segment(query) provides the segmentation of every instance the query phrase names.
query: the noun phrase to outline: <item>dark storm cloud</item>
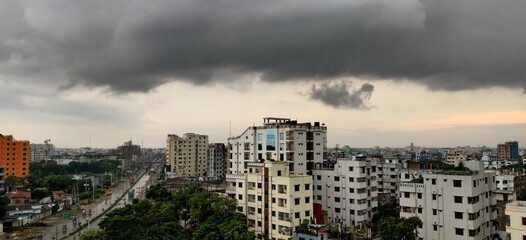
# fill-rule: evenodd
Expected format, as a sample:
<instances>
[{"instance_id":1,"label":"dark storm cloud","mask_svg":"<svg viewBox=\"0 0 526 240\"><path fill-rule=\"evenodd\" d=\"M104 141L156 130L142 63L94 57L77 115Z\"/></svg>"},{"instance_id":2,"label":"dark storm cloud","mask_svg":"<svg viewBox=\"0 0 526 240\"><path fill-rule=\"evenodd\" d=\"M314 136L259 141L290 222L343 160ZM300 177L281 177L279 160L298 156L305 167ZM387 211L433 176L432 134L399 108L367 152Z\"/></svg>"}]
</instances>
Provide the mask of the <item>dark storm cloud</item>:
<instances>
[{"instance_id":1,"label":"dark storm cloud","mask_svg":"<svg viewBox=\"0 0 526 240\"><path fill-rule=\"evenodd\" d=\"M333 84L324 83L319 86L313 85L311 90L309 93L311 99L318 100L328 105L338 108L344 108L355 109L368 110L372 108L368 102L374 89L373 85L367 83L362 85L360 88L361 89L349 91L348 87L346 83L342 81L341 83Z\"/></svg>"},{"instance_id":2,"label":"dark storm cloud","mask_svg":"<svg viewBox=\"0 0 526 240\"><path fill-rule=\"evenodd\" d=\"M180 80L200 84L216 81L215 72L226 70L238 73L261 73L264 81L284 81L298 79L331 79L352 76L373 80L380 79L409 80L426 86L431 89L452 90L474 89L495 86L526 89L526 27L526 1L508 0L464 0L460 1L428 0L329 0L325 1L303 0L211 0L143 1L136 0L94 1L47 0L33 1L0 0L0 74L30 77L46 84L54 83L65 88L79 84L91 87L108 86L114 92L148 91L166 82ZM343 102L354 94L342 92Z\"/></svg>"}]
</instances>

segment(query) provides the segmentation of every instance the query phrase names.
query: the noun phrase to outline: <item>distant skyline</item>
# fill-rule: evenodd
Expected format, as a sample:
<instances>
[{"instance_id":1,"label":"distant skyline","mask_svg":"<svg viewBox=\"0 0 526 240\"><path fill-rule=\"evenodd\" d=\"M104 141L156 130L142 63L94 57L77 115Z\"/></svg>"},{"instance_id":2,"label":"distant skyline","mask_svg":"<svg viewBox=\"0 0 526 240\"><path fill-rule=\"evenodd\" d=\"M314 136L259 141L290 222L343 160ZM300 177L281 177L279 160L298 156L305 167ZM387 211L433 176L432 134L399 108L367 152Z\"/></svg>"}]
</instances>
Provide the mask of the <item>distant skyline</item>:
<instances>
[{"instance_id":1,"label":"distant skyline","mask_svg":"<svg viewBox=\"0 0 526 240\"><path fill-rule=\"evenodd\" d=\"M284 0L277 1L229 0L212 2L203 0L151 1L128 0L77 2L63 0L21 1L0 0L0 133L36 143L49 139L58 147L88 147L90 134L92 147L115 147L130 139L147 147L164 147L167 134L182 134L189 132L208 134L211 142L226 142L229 133L239 135L249 126L262 124L262 117L288 117L303 122L323 122L328 126L328 146L337 144L358 147L403 147L411 144L430 147L481 146L495 147L499 143L515 140L523 147L526 141L526 34L521 23L526 22L526 2L465 0L461 1L415 0L388 1L384 0L330 0L326 1Z\"/></svg>"}]
</instances>

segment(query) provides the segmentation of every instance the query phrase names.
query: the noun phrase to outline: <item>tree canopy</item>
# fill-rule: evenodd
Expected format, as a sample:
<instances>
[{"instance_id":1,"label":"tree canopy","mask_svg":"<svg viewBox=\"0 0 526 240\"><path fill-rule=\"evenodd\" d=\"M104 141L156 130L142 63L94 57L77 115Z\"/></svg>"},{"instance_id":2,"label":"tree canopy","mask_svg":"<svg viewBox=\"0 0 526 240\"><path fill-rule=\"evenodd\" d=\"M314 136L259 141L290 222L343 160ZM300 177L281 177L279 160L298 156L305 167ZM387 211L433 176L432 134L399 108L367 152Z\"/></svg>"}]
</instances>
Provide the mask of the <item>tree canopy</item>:
<instances>
[{"instance_id":1,"label":"tree canopy","mask_svg":"<svg viewBox=\"0 0 526 240\"><path fill-rule=\"evenodd\" d=\"M407 218L403 217L401 218L389 217L383 218L380 222L378 228L379 234L383 239L400 240L418 240L418 234L417 227L423 223L418 217L415 216Z\"/></svg>"},{"instance_id":2,"label":"tree canopy","mask_svg":"<svg viewBox=\"0 0 526 240\"><path fill-rule=\"evenodd\" d=\"M255 234L247 231L246 219L243 214L236 212L236 204L235 200L209 192L197 187L181 187L167 197L160 186L153 185L149 191L151 199L136 201L132 204L112 211L99 223L101 231L97 233L96 238L117 240L132 239L153 239L157 240L178 239L213 240L227 239L238 240L255 240ZM80 239L89 240L88 236L84 236Z\"/></svg>"}]
</instances>

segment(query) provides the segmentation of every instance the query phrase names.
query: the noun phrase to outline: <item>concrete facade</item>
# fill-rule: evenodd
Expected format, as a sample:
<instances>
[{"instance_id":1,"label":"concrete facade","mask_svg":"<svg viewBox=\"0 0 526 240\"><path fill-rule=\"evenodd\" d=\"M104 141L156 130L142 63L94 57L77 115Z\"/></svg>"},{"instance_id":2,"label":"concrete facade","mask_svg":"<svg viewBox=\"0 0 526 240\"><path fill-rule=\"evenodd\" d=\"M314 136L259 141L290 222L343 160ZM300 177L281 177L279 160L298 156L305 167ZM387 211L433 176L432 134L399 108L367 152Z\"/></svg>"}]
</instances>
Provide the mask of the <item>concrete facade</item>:
<instances>
[{"instance_id":1,"label":"concrete facade","mask_svg":"<svg viewBox=\"0 0 526 240\"><path fill-rule=\"evenodd\" d=\"M516 240L514 239L521 240L526 239L526 201L514 201L507 204L505 212L509 220L506 225L506 231L511 238L509 239Z\"/></svg>"},{"instance_id":2,"label":"concrete facade","mask_svg":"<svg viewBox=\"0 0 526 240\"><path fill-rule=\"evenodd\" d=\"M475 240L492 239L492 235L496 233L498 225L497 221L496 200L492 193L495 189L495 172L484 172L482 162L476 161L465 161L465 165L471 171L450 171L430 170L423 174L423 183L401 183L400 188L401 195L400 202L401 211L400 216L405 217L418 216L423 222L422 228L418 229L420 238L425 239L449 240L458 239L471 239Z\"/></svg>"},{"instance_id":3,"label":"concrete facade","mask_svg":"<svg viewBox=\"0 0 526 240\"><path fill-rule=\"evenodd\" d=\"M220 180L224 179L227 171L227 150L225 145L221 143L216 143L212 144L209 144L209 150L208 173L208 178L214 180Z\"/></svg>"},{"instance_id":4,"label":"concrete facade","mask_svg":"<svg viewBox=\"0 0 526 240\"><path fill-rule=\"evenodd\" d=\"M323 161L327 151L326 145L327 141L326 135L327 129L324 125L317 122L313 124L309 123L298 123L297 121L286 118L264 118L264 122L263 126L256 126L250 127L239 136L228 138L228 153L229 174L247 173L247 163L258 161L266 161L270 160L287 162L291 173L303 175L310 175L313 164Z\"/></svg>"},{"instance_id":5,"label":"concrete facade","mask_svg":"<svg viewBox=\"0 0 526 240\"><path fill-rule=\"evenodd\" d=\"M320 206L326 216L316 216L316 221L320 224L337 223L341 224L345 227L358 226L363 225L371 221L375 210L378 206L377 197L377 160L372 159L368 159L364 156L354 156L351 158L346 158L338 159L336 163L315 164L315 169L313 170L314 192L314 201L315 205Z\"/></svg>"},{"instance_id":6,"label":"concrete facade","mask_svg":"<svg viewBox=\"0 0 526 240\"><path fill-rule=\"evenodd\" d=\"M187 133L180 137L170 133L167 138L166 159L166 172L176 177L203 177L207 175L208 165L208 136L191 133Z\"/></svg>"},{"instance_id":7,"label":"concrete facade","mask_svg":"<svg viewBox=\"0 0 526 240\"><path fill-rule=\"evenodd\" d=\"M30 148L30 141L18 141L14 139L12 135L4 135L0 134L0 165L5 167L4 169L4 173L6 177L10 175L21 177L26 177L29 173L29 167L31 151Z\"/></svg>"},{"instance_id":8,"label":"concrete facade","mask_svg":"<svg viewBox=\"0 0 526 240\"><path fill-rule=\"evenodd\" d=\"M244 213L247 217L247 222L250 231L254 231L258 235L265 235L272 240L292 238L296 227L305 219L310 220L313 215L312 192L312 176L290 174L287 163L270 161L263 163L247 163L247 173L227 175L229 186L226 192L231 196L236 198L238 203L237 211Z\"/></svg>"}]
</instances>

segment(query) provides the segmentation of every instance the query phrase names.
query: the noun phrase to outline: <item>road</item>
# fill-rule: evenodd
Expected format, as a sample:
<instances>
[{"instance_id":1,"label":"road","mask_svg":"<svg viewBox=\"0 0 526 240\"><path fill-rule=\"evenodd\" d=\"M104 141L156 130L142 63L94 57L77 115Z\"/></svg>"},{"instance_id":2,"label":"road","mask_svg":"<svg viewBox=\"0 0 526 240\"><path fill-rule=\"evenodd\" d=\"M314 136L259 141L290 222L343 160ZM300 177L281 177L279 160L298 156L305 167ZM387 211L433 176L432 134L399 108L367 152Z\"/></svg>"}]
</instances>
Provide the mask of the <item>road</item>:
<instances>
[{"instance_id":1,"label":"road","mask_svg":"<svg viewBox=\"0 0 526 240\"><path fill-rule=\"evenodd\" d=\"M130 186L127 181L117 188L113 189L113 195L102 197L98 203L89 205L83 208L83 213L75 216L76 222L72 219L64 220L57 220L54 227L47 228L43 235L43 240L64 239L62 238L70 237L70 239L76 239L82 234L89 231L98 229L98 224L104 215L112 209L116 207L120 207L132 202L128 197L127 191ZM149 173L145 173L133 186L135 193L142 193L148 186L147 184L151 182ZM72 235L70 235L72 231L78 230L80 225L81 230ZM148 170L146 170L140 172L141 174ZM64 233L64 226L66 226L66 230Z\"/></svg>"}]
</instances>

